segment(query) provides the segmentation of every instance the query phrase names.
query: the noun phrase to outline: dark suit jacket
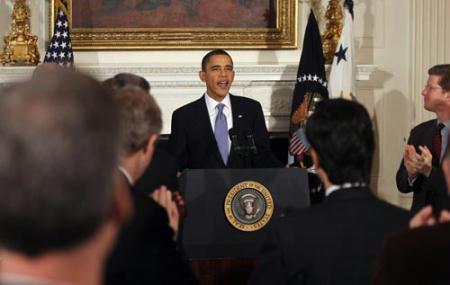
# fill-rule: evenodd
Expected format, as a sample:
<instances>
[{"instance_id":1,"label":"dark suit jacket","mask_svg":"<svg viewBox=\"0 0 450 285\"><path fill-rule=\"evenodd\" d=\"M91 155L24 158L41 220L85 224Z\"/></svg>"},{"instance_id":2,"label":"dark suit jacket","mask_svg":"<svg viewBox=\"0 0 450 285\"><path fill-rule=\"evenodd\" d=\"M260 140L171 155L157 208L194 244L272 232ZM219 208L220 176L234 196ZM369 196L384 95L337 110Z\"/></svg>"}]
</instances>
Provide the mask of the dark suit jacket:
<instances>
[{"instance_id":1,"label":"dark suit jacket","mask_svg":"<svg viewBox=\"0 0 450 285\"><path fill-rule=\"evenodd\" d=\"M371 279L377 254L382 246L384 235L389 232L406 227L408 223L408 212L381 201L372 195L369 188L353 188L339 190L330 194L324 202L298 212L275 221L269 232L268 239L262 249L262 255L259 266L252 276L250 284L368 284Z\"/></svg>"},{"instance_id":2,"label":"dark suit jacket","mask_svg":"<svg viewBox=\"0 0 450 285\"><path fill-rule=\"evenodd\" d=\"M429 177L419 174L412 187L408 185L408 175L402 159L396 177L397 188L403 193L414 192L411 210L413 215L426 205L431 204L436 212L439 212L443 209L447 209L450 207L450 203L446 187L444 176L439 163L439 158L433 157L433 165L431 173ZM415 145L417 153L420 153L418 146L423 145L427 146L430 151L432 150L432 141L434 132L437 124L436 120L431 120L420 124L411 130L408 144Z\"/></svg>"},{"instance_id":3,"label":"dark suit jacket","mask_svg":"<svg viewBox=\"0 0 450 285\"><path fill-rule=\"evenodd\" d=\"M221 158L211 125L209 116L205 100L203 96L199 99L175 110L172 116L172 124L171 133L169 141L169 150L178 160L180 170L188 168L192 169L211 168L236 168L259 167L283 167L282 163L275 158L270 149L268 133L265 124L261 105L256 101L245 97L230 95L233 118L233 129L238 136L242 137L249 133L253 135L254 140L257 150L257 154L246 159L236 153L234 143L232 143L228 161L226 166Z\"/></svg>"},{"instance_id":4,"label":"dark suit jacket","mask_svg":"<svg viewBox=\"0 0 450 285\"><path fill-rule=\"evenodd\" d=\"M395 233L386 238L378 269L375 275L373 284L443 284L447 285L450 284L450 224L449 222L429 227L423 227L410 230L406 230Z\"/></svg>"},{"instance_id":5,"label":"dark suit jacket","mask_svg":"<svg viewBox=\"0 0 450 285\"><path fill-rule=\"evenodd\" d=\"M107 262L105 278L105 284L195 284L194 279L186 262L183 258L176 244L173 240L173 232L168 223L168 217L164 209L152 199L145 194L135 189L129 187L128 183L122 174L120 187L126 187L131 191L134 208L134 217L131 223L123 228L120 234L116 245Z\"/></svg>"},{"instance_id":6,"label":"dark suit jacket","mask_svg":"<svg viewBox=\"0 0 450 285\"><path fill-rule=\"evenodd\" d=\"M155 149L152 159L149 165L141 177L135 182L134 188L144 193L148 194L152 192L156 189L164 185L172 191L177 191L179 187L178 182L177 174L178 168L176 159L171 155L164 149L157 146Z\"/></svg>"}]
</instances>

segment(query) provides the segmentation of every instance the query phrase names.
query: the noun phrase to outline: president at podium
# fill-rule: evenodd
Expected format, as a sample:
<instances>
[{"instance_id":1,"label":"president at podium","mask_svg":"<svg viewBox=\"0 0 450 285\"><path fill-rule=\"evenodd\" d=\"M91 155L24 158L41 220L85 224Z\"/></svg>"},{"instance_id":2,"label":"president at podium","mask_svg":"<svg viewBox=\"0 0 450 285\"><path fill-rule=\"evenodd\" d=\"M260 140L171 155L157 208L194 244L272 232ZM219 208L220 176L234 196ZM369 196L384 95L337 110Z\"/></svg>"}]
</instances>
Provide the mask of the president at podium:
<instances>
[{"instance_id":1,"label":"president at podium","mask_svg":"<svg viewBox=\"0 0 450 285\"><path fill-rule=\"evenodd\" d=\"M201 98L175 110L172 116L171 134L169 140L169 151L177 158L179 170L187 169L238 168L261 168L282 167L283 165L273 154L270 149L269 138L260 103L249 98L231 95L229 91L235 75L232 58L225 50L216 49L205 55L202 61L202 69L199 73L199 77L206 85L207 90Z\"/></svg>"}]
</instances>

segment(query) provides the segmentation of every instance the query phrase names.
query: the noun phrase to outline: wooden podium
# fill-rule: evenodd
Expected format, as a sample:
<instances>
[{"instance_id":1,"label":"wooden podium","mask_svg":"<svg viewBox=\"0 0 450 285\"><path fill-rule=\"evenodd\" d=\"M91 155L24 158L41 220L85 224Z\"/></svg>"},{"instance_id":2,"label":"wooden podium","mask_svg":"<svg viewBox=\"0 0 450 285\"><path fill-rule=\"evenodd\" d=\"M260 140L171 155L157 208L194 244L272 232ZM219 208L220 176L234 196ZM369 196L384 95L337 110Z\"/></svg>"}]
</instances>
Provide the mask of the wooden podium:
<instances>
[{"instance_id":1,"label":"wooden podium","mask_svg":"<svg viewBox=\"0 0 450 285\"><path fill-rule=\"evenodd\" d=\"M180 181L180 188L185 200L186 216L181 227L180 236L183 247L188 257L193 271L201 284L246 284L249 276L257 262L257 258L268 228L273 220L297 209L309 206L310 200L307 173L304 169L296 168L279 168L275 169L221 169L187 170L183 172ZM227 218L225 203L230 190L237 185L246 185L246 181L262 185L269 191L273 201L272 216L265 226L255 231L242 231L233 226Z\"/></svg>"}]
</instances>

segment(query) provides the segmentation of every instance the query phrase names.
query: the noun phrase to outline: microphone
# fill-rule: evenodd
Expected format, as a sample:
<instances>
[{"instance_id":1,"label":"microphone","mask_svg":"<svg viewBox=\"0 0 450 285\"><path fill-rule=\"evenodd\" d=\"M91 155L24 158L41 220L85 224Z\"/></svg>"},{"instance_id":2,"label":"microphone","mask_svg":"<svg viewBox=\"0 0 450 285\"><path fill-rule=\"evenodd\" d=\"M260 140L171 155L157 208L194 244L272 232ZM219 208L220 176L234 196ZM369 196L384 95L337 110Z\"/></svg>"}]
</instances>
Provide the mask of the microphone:
<instances>
[{"instance_id":1,"label":"microphone","mask_svg":"<svg viewBox=\"0 0 450 285\"><path fill-rule=\"evenodd\" d=\"M232 143L233 149L236 153L241 153L243 149L239 142L239 137L237 133L234 129L235 128L231 128L229 131L229 136Z\"/></svg>"},{"instance_id":2,"label":"microphone","mask_svg":"<svg viewBox=\"0 0 450 285\"><path fill-rule=\"evenodd\" d=\"M251 154L257 154L257 148L255 144L254 138L252 133L249 129L246 133L245 137L246 137L248 149Z\"/></svg>"}]
</instances>

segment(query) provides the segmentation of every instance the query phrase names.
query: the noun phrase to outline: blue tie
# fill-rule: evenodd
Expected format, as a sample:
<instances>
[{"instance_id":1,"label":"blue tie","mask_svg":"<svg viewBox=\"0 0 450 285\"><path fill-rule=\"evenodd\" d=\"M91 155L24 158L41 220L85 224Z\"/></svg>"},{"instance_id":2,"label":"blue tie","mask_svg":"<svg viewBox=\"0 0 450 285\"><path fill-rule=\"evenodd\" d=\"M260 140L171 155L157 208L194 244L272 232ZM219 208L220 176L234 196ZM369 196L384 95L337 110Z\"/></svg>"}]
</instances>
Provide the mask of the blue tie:
<instances>
[{"instance_id":1,"label":"blue tie","mask_svg":"<svg viewBox=\"0 0 450 285\"><path fill-rule=\"evenodd\" d=\"M223 161L225 165L227 164L228 154L228 132L227 121L226 117L223 113L223 108L226 106L220 102L216 107L218 111L215 122L215 129L214 131L217 144Z\"/></svg>"}]
</instances>

